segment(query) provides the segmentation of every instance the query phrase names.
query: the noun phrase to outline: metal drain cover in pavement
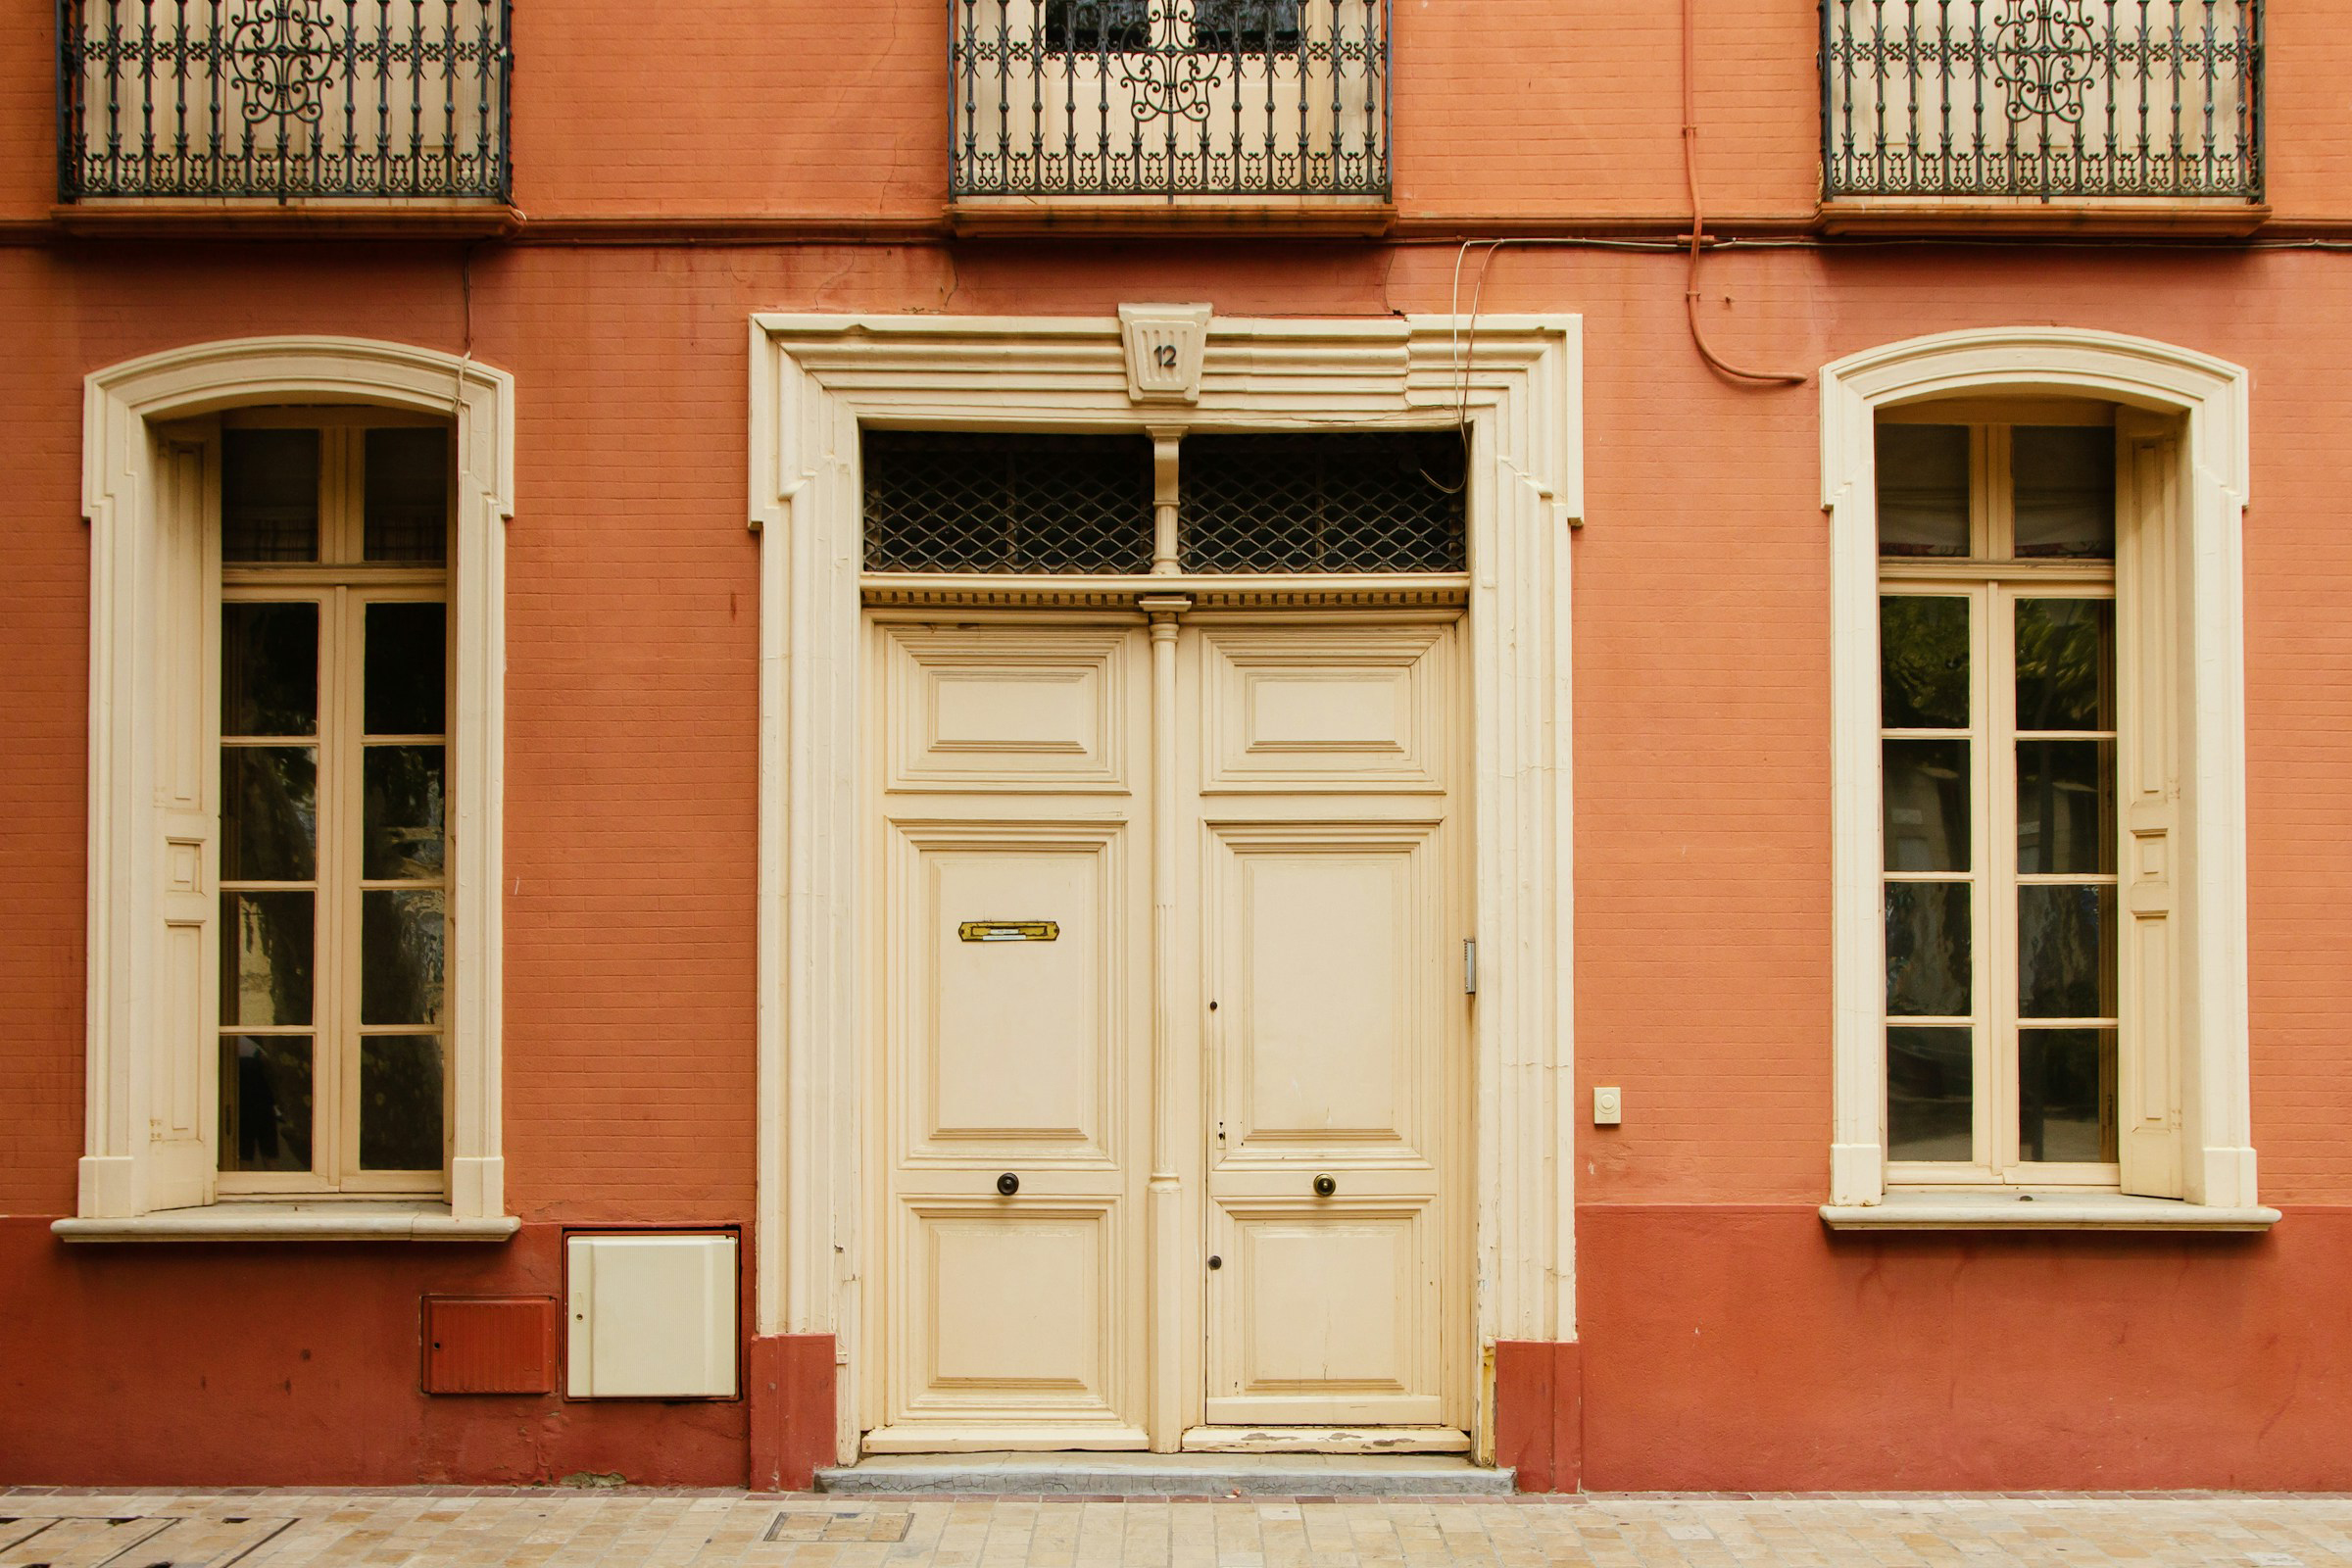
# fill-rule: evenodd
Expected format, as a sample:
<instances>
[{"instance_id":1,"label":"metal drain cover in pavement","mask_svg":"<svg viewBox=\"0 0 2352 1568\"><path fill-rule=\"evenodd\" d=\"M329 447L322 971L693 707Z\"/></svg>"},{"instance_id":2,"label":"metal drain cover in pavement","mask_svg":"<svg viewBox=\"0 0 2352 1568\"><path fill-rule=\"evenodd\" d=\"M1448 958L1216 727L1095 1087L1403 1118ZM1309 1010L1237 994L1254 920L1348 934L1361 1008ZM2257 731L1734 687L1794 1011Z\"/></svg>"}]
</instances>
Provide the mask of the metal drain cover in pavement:
<instances>
[{"instance_id":1,"label":"metal drain cover in pavement","mask_svg":"<svg viewBox=\"0 0 2352 1568\"><path fill-rule=\"evenodd\" d=\"M823 1504L787 1508L775 1517L762 1539L768 1543L791 1542L894 1543L905 1541L912 1518L903 1507L890 1509Z\"/></svg>"}]
</instances>

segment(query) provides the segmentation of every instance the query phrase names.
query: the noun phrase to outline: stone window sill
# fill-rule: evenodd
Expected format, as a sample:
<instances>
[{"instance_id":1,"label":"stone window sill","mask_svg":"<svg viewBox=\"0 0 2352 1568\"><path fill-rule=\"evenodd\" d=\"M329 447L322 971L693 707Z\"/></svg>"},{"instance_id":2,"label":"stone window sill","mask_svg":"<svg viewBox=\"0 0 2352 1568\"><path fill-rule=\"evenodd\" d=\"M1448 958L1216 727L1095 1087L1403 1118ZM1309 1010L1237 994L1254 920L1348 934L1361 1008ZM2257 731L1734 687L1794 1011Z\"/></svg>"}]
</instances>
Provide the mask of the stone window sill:
<instances>
[{"instance_id":1,"label":"stone window sill","mask_svg":"<svg viewBox=\"0 0 2352 1568\"><path fill-rule=\"evenodd\" d=\"M1877 1205L1823 1205L1819 1211L1826 1226L1836 1231L2025 1231L2264 1232L2279 1221L2279 1211L2266 1206L2225 1207L2104 1192L2043 1189L2031 1192L2004 1189L1977 1191L1892 1191Z\"/></svg>"},{"instance_id":2,"label":"stone window sill","mask_svg":"<svg viewBox=\"0 0 2352 1568\"><path fill-rule=\"evenodd\" d=\"M52 1223L52 1233L69 1243L279 1242L504 1242L519 1229L519 1220L511 1216L457 1218L445 1203L425 1201L230 1201L122 1218L63 1218Z\"/></svg>"}]
</instances>

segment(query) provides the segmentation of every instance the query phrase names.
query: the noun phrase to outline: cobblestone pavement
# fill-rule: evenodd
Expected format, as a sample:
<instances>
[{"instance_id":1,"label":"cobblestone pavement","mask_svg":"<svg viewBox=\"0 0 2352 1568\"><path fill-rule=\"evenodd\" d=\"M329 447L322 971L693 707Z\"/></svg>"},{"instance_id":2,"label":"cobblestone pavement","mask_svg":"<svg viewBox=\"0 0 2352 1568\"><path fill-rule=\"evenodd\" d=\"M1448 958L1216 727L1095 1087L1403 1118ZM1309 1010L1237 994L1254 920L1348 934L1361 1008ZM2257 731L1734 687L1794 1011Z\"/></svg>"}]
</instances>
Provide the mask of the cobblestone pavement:
<instances>
[{"instance_id":1,"label":"cobblestone pavement","mask_svg":"<svg viewBox=\"0 0 2352 1568\"><path fill-rule=\"evenodd\" d=\"M344 1564L383 1568L574 1568L623 1564L662 1568L819 1564L842 1568L1343 1568L1348 1565L1592 1564L1607 1568L1907 1568L1935 1564L2146 1564L2307 1568L2352 1562L2352 1498L2219 1496L1657 1496L1506 1500L876 1498L553 1488L532 1490L278 1491L185 1493L0 1491L0 1568L276 1568Z\"/></svg>"}]
</instances>

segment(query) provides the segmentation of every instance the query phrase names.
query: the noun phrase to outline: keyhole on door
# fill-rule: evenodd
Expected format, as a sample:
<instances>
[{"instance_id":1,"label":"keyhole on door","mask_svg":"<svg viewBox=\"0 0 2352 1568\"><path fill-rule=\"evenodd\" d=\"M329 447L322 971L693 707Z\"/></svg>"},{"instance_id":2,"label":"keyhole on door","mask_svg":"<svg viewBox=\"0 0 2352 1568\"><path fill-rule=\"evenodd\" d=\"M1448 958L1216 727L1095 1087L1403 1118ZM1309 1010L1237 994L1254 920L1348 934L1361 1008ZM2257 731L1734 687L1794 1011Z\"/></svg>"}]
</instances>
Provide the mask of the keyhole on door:
<instances>
[{"instance_id":1,"label":"keyhole on door","mask_svg":"<svg viewBox=\"0 0 2352 1568\"><path fill-rule=\"evenodd\" d=\"M1215 1000L1211 1000L1208 1004L1208 1010L1212 1011L1217 1010L1219 1004Z\"/></svg>"}]
</instances>

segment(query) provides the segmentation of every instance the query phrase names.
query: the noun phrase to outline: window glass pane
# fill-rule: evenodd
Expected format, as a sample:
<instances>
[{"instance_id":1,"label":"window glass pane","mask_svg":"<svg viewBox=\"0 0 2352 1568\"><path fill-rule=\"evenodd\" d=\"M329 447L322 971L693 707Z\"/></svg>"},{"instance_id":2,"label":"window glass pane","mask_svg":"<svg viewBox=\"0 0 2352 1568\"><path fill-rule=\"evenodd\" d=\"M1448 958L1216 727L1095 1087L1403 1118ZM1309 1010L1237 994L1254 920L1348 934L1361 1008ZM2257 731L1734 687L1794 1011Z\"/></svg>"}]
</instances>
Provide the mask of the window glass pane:
<instances>
[{"instance_id":1,"label":"window glass pane","mask_svg":"<svg viewBox=\"0 0 2352 1568\"><path fill-rule=\"evenodd\" d=\"M1877 472L1880 554L1888 557L1968 557L1970 553L1970 429L1962 425L1882 424L1877 429Z\"/></svg>"},{"instance_id":2,"label":"window glass pane","mask_svg":"<svg viewBox=\"0 0 2352 1568\"><path fill-rule=\"evenodd\" d=\"M1970 721L1970 687L1969 600L1964 598L1884 595L1881 632L1883 722L1886 728L1968 728Z\"/></svg>"},{"instance_id":3,"label":"window glass pane","mask_svg":"<svg viewBox=\"0 0 2352 1568\"><path fill-rule=\"evenodd\" d=\"M1896 1016L1966 1016L1972 1012L1972 934L1970 920L1970 887L1964 883L1888 883L1886 887L1886 941L1887 1013Z\"/></svg>"},{"instance_id":4,"label":"window glass pane","mask_svg":"<svg viewBox=\"0 0 2352 1568\"><path fill-rule=\"evenodd\" d=\"M365 729L370 735L440 734L444 726L445 687L445 607L438 603L388 602L368 604L366 612L365 690Z\"/></svg>"},{"instance_id":5,"label":"window glass pane","mask_svg":"<svg viewBox=\"0 0 2352 1568\"><path fill-rule=\"evenodd\" d=\"M229 564L310 562L318 560L320 466L320 433L315 429L229 429L222 432L222 560Z\"/></svg>"},{"instance_id":6,"label":"window glass pane","mask_svg":"<svg viewBox=\"0 0 2352 1568\"><path fill-rule=\"evenodd\" d=\"M2116 868L2117 826L2114 811L2114 741L2029 741L2018 743L2017 787L2018 871L2029 874L2113 874Z\"/></svg>"},{"instance_id":7,"label":"window glass pane","mask_svg":"<svg viewBox=\"0 0 2352 1568\"><path fill-rule=\"evenodd\" d=\"M318 709L318 612L315 603L228 603L222 605L222 735L233 737L315 734Z\"/></svg>"},{"instance_id":8,"label":"window glass pane","mask_svg":"<svg viewBox=\"0 0 2352 1568\"><path fill-rule=\"evenodd\" d=\"M2016 603L2016 720L2019 731L2114 729L2113 601L2067 599L2029 599Z\"/></svg>"},{"instance_id":9,"label":"window glass pane","mask_svg":"<svg viewBox=\"0 0 2352 1568\"><path fill-rule=\"evenodd\" d=\"M1299 40L1299 0L1196 0L1194 44L1197 48L1250 53L1296 49Z\"/></svg>"},{"instance_id":10,"label":"window glass pane","mask_svg":"<svg viewBox=\"0 0 2352 1568\"><path fill-rule=\"evenodd\" d=\"M364 441L364 549L367 562L445 564L447 549L450 450L450 433L444 426L368 428Z\"/></svg>"},{"instance_id":11,"label":"window glass pane","mask_svg":"<svg viewBox=\"0 0 2352 1568\"><path fill-rule=\"evenodd\" d=\"M2019 1035L2021 1158L2028 1161L2114 1162L2117 1158L2117 1032L2113 1029L2023 1029Z\"/></svg>"},{"instance_id":12,"label":"window glass pane","mask_svg":"<svg viewBox=\"0 0 2352 1568\"><path fill-rule=\"evenodd\" d=\"M1150 45L1147 0L1046 0L1044 11L1044 35L1048 48L1055 51L1141 50Z\"/></svg>"},{"instance_id":13,"label":"window glass pane","mask_svg":"<svg viewBox=\"0 0 2352 1568\"><path fill-rule=\"evenodd\" d=\"M316 875L317 777L315 749L307 747L223 747L221 751L222 794L222 833L220 875L225 880L305 881Z\"/></svg>"},{"instance_id":14,"label":"window glass pane","mask_svg":"<svg viewBox=\"0 0 2352 1568\"><path fill-rule=\"evenodd\" d=\"M312 1022L313 959L315 933L314 895L308 891L237 892L222 892L220 1018L225 1026L308 1025Z\"/></svg>"},{"instance_id":15,"label":"window glass pane","mask_svg":"<svg viewBox=\"0 0 2352 1568\"><path fill-rule=\"evenodd\" d=\"M415 880L438 878L444 865L444 748L437 745L421 746L370 746L366 751L364 768L364 876L368 879Z\"/></svg>"},{"instance_id":16,"label":"window glass pane","mask_svg":"<svg viewBox=\"0 0 2352 1568\"><path fill-rule=\"evenodd\" d=\"M1883 742L1884 836L1886 869L1896 871L1966 871L1970 869L1969 742L1962 740L1889 740Z\"/></svg>"},{"instance_id":17,"label":"window glass pane","mask_svg":"<svg viewBox=\"0 0 2352 1568\"><path fill-rule=\"evenodd\" d=\"M1973 1158L1973 1030L1963 1027L1895 1026L1886 1029L1887 1156L1895 1160L1968 1161Z\"/></svg>"},{"instance_id":18,"label":"window glass pane","mask_svg":"<svg viewBox=\"0 0 2352 1568\"><path fill-rule=\"evenodd\" d=\"M2116 1014L2115 953L2116 888L2112 885L2034 884L2019 888L2019 1004L2021 1016L2032 1018L2112 1017Z\"/></svg>"},{"instance_id":19,"label":"window glass pane","mask_svg":"<svg viewBox=\"0 0 2352 1568\"><path fill-rule=\"evenodd\" d=\"M435 1170L443 1165L443 1054L439 1037L429 1036L368 1036L361 1041L360 1154L362 1167L377 1170Z\"/></svg>"},{"instance_id":20,"label":"window glass pane","mask_svg":"<svg viewBox=\"0 0 2352 1568\"><path fill-rule=\"evenodd\" d=\"M444 987L445 897L439 889L363 891L362 897L362 977L361 1019L364 1024L419 1025L441 1022Z\"/></svg>"},{"instance_id":21,"label":"window glass pane","mask_svg":"<svg viewBox=\"0 0 2352 1568\"><path fill-rule=\"evenodd\" d=\"M2109 427L2019 427L2013 431L2012 462L2014 480L2015 553L2018 558L2113 559L2115 534L2115 432Z\"/></svg>"},{"instance_id":22,"label":"window glass pane","mask_svg":"<svg viewBox=\"0 0 2352 1568\"><path fill-rule=\"evenodd\" d=\"M224 1171L304 1172L312 1167L313 1041L311 1036L260 1037L231 1035L221 1040L220 1168Z\"/></svg>"}]
</instances>

